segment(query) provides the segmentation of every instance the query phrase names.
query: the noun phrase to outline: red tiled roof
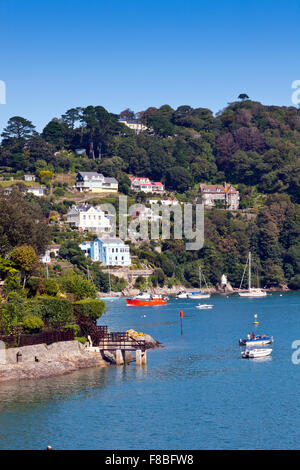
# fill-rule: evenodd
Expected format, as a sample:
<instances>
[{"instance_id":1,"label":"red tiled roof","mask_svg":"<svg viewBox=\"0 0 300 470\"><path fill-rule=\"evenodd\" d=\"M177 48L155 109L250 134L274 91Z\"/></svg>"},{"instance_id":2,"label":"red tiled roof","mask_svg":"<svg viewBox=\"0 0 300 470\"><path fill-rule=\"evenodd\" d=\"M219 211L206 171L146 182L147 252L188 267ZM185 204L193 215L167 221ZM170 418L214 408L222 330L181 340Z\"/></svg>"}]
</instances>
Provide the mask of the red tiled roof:
<instances>
[{"instance_id":1,"label":"red tiled roof","mask_svg":"<svg viewBox=\"0 0 300 470\"><path fill-rule=\"evenodd\" d=\"M237 190L230 185L226 185L226 187L223 185L216 185L200 184L201 192L220 193L220 192L223 193L227 192L225 190L226 188L229 193L237 193Z\"/></svg>"}]
</instances>

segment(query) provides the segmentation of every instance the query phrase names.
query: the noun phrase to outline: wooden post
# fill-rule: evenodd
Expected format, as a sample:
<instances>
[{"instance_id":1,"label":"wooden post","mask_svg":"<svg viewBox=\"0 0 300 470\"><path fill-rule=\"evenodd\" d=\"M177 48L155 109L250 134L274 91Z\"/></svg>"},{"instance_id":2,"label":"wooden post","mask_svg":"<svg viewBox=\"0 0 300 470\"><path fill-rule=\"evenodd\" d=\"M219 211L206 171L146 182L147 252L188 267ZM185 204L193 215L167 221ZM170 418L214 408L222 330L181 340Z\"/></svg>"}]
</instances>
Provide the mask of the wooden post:
<instances>
[{"instance_id":1,"label":"wooden post","mask_svg":"<svg viewBox=\"0 0 300 470\"><path fill-rule=\"evenodd\" d=\"M122 352L120 349L117 349L116 352L116 365L122 365L124 364L124 360Z\"/></svg>"},{"instance_id":2,"label":"wooden post","mask_svg":"<svg viewBox=\"0 0 300 470\"><path fill-rule=\"evenodd\" d=\"M137 349L136 352L136 365L138 366L142 365L142 351Z\"/></svg>"},{"instance_id":3,"label":"wooden post","mask_svg":"<svg viewBox=\"0 0 300 470\"><path fill-rule=\"evenodd\" d=\"M136 364L137 366L146 365L147 361L147 358L146 351L138 350L136 350Z\"/></svg>"}]
</instances>

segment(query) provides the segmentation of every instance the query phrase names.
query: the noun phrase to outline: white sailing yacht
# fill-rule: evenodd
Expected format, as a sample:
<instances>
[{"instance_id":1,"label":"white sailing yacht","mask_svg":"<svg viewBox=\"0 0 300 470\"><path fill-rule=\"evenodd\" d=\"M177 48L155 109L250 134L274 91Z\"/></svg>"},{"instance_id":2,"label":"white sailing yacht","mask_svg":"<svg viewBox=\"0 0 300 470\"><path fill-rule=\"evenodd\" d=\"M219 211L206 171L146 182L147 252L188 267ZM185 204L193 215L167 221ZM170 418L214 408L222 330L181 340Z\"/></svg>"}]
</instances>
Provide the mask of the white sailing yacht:
<instances>
[{"instance_id":1,"label":"white sailing yacht","mask_svg":"<svg viewBox=\"0 0 300 470\"><path fill-rule=\"evenodd\" d=\"M268 294L266 292L259 288L259 286L256 288L251 287L251 252L249 252L245 268L243 274L239 289L241 289L246 269L248 263L248 291L244 292L239 292L239 296L243 297L252 298L259 298L264 297Z\"/></svg>"},{"instance_id":2,"label":"white sailing yacht","mask_svg":"<svg viewBox=\"0 0 300 470\"><path fill-rule=\"evenodd\" d=\"M200 292L196 292L188 293L188 298L191 299L203 299L210 298L211 294L208 292L202 292L202 276L205 283L206 288L208 291L208 287L203 273L202 272L201 267L199 267L199 278Z\"/></svg>"},{"instance_id":3,"label":"white sailing yacht","mask_svg":"<svg viewBox=\"0 0 300 470\"><path fill-rule=\"evenodd\" d=\"M104 297L100 297L101 300L115 300L120 299L120 296L116 295L114 296L112 291L111 282L110 269L108 269L108 273L109 287L109 295Z\"/></svg>"}]
</instances>

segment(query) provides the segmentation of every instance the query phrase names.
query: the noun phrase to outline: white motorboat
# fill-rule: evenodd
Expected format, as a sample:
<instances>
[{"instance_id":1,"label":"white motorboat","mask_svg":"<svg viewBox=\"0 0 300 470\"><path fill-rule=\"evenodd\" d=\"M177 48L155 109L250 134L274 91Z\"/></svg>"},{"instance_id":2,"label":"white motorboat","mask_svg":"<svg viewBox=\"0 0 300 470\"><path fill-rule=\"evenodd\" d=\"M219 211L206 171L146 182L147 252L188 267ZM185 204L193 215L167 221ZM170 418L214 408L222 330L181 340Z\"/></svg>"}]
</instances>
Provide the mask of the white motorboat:
<instances>
[{"instance_id":1,"label":"white motorboat","mask_svg":"<svg viewBox=\"0 0 300 470\"><path fill-rule=\"evenodd\" d=\"M150 300L152 296L151 295L151 294L146 291L141 291L133 298L136 300Z\"/></svg>"},{"instance_id":2,"label":"white motorboat","mask_svg":"<svg viewBox=\"0 0 300 470\"><path fill-rule=\"evenodd\" d=\"M213 308L213 305L211 304L200 304L196 306L196 308L201 309L209 309Z\"/></svg>"},{"instance_id":3,"label":"white motorboat","mask_svg":"<svg viewBox=\"0 0 300 470\"><path fill-rule=\"evenodd\" d=\"M188 297L188 293L184 291L180 291L176 296L176 298L183 299L189 298Z\"/></svg>"},{"instance_id":4,"label":"white motorboat","mask_svg":"<svg viewBox=\"0 0 300 470\"><path fill-rule=\"evenodd\" d=\"M249 298L261 298L266 296L267 294L266 292L259 288L259 281L257 278L257 288L253 288L251 285L251 252L249 252L249 253L244 271L240 285L240 290L242 285L247 265L248 263L248 291L243 292L239 292L239 296Z\"/></svg>"},{"instance_id":5,"label":"white motorboat","mask_svg":"<svg viewBox=\"0 0 300 470\"><path fill-rule=\"evenodd\" d=\"M241 354L243 359L244 358L256 358L265 357L270 355L273 349L269 348L254 349L250 348L252 349L245 349Z\"/></svg>"}]
</instances>

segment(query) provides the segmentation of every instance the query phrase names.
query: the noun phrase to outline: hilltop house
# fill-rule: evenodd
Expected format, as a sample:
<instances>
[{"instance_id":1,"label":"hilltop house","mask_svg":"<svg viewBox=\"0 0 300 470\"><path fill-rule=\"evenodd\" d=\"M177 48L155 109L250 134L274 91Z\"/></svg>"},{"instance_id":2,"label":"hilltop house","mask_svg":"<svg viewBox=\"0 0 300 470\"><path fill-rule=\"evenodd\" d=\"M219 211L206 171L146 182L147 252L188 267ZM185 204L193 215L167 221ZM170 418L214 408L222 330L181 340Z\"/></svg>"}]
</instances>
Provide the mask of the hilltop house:
<instances>
[{"instance_id":1,"label":"hilltop house","mask_svg":"<svg viewBox=\"0 0 300 470\"><path fill-rule=\"evenodd\" d=\"M149 178L139 177L129 177L129 178L131 182L131 189L135 191L141 191L149 193L163 193L164 191L164 185L160 182L151 182Z\"/></svg>"},{"instance_id":2,"label":"hilltop house","mask_svg":"<svg viewBox=\"0 0 300 470\"><path fill-rule=\"evenodd\" d=\"M85 252L86 256L90 256L93 261L99 261L108 266L128 266L131 264L131 260L129 246L124 243L121 239L117 238L98 238L93 241L89 242L84 242L78 246Z\"/></svg>"},{"instance_id":3,"label":"hilltop house","mask_svg":"<svg viewBox=\"0 0 300 470\"><path fill-rule=\"evenodd\" d=\"M125 125L131 129L137 134L144 131L148 129L148 127L141 123L135 120L126 120L120 119L119 122Z\"/></svg>"},{"instance_id":4,"label":"hilltop house","mask_svg":"<svg viewBox=\"0 0 300 470\"><path fill-rule=\"evenodd\" d=\"M108 192L112 193L112 192L116 193L118 190L118 183L115 178L105 177L101 174L96 172L79 172L76 177L76 181L75 188L81 192L86 191L90 191L96 193Z\"/></svg>"},{"instance_id":5,"label":"hilltop house","mask_svg":"<svg viewBox=\"0 0 300 470\"><path fill-rule=\"evenodd\" d=\"M200 184L200 191L202 196L202 200L205 206L209 208L212 208L217 206L232 210L237 210L239 206L239 192L233 187L225 182L224 185L216 185Z\"/></svg>"},{"instance_id":6,"label":"hilltop house","mask_svg":"<svg viewBox=\"0 0 300 470\"><path fill-rule=\"evenodd\" d=\"M79 206L73 205L67 213L67 222L80 230L87 230L91 232L97 233L101 233L105 232L109 233L111 229L111 223L109 218L99 207L88 204L83 204Z\"/></svg>"}]
</instances>

